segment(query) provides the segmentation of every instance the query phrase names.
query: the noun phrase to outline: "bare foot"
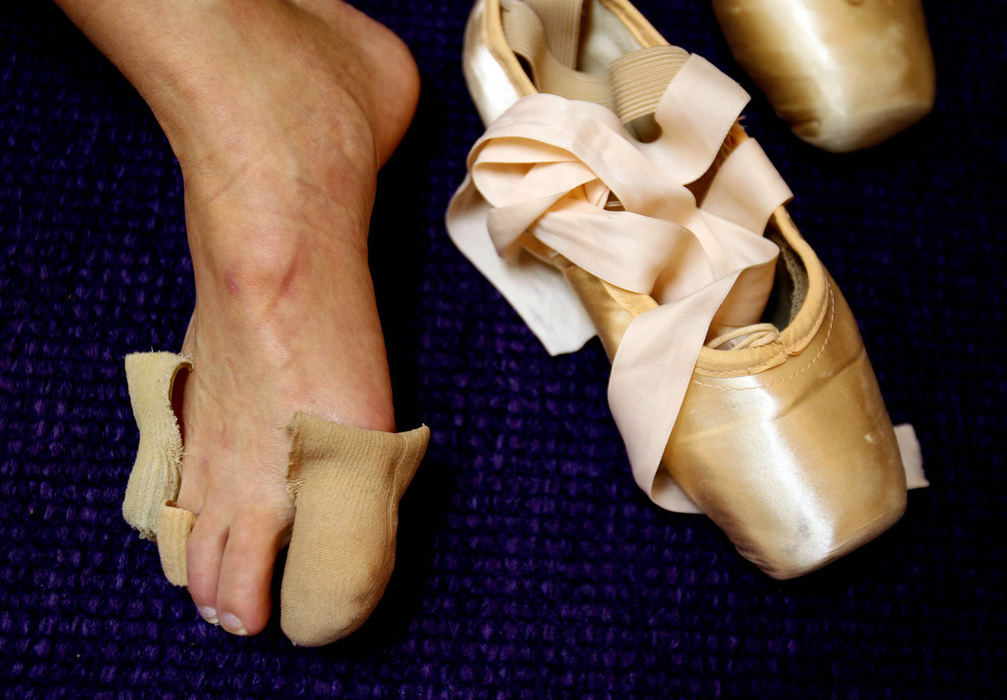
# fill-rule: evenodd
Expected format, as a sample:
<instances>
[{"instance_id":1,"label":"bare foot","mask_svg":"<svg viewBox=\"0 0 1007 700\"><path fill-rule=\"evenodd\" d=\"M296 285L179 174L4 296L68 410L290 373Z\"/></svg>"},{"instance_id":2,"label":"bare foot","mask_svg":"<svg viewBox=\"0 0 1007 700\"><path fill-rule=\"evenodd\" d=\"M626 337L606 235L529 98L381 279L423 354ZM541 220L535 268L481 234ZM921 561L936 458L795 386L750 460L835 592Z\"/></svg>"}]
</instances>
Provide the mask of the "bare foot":
<instances>
[{"instance_id":1,"label":"bare foot","mask_svg":"<svg viewBox=\"0 0 1007 700\"><path fill-rule=\"evenodd\" d=\"M182 0L137 4L124 0L59 0L65 11L125 73L151 106L178 156L185 184L187 229L195 274L197 303L182 348L196 367L176 388L186 449L178 505L199 514L188 545L188 588L203 617L236 634L256 634L271 615L269 589L275 557L288 538L293 512L285 484L290 440L284 427L297 409L363 428L394 431L391 388L367 260L366 242L377 170L400 140L414 112L419 87L418 72L406 46L391 32L339 0Z\"/></svg>"}]
</instances>

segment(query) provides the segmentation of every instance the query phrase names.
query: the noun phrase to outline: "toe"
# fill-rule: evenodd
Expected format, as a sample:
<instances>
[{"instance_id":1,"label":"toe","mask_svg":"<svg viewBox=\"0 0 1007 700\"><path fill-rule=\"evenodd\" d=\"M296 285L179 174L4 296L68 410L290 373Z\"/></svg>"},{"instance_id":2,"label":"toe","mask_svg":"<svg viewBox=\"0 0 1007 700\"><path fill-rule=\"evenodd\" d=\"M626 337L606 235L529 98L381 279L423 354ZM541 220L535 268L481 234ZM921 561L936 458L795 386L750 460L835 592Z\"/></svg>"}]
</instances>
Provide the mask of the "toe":
<instances>
[{"instance_id":1,"label":"toe","mask_svg":"<svg viewBox=\"0 0 1007 700\"><path fill-rule=\"evenodd\" d=\"M187 564L188 588L201 616L209 622L217 624L218 618L216 598L221 565L228 536L228 526L211 511L200 514L190 534L187 547Z\"/></svg>"},{"instance_id":2,"label":"toe","mask_svg":"<svg viewBox=\"0 0 1007 700\"><path fill-rule=\"evenodd\" d=\"M217 608L221 625L229 632L240 635L256 634L264 628L269 618L271 606L270 588L275 560L288 535L290 519L283 513L264 510L245 513L232 525L223 556L216 594Z\"/></svg>"}]
</instances>

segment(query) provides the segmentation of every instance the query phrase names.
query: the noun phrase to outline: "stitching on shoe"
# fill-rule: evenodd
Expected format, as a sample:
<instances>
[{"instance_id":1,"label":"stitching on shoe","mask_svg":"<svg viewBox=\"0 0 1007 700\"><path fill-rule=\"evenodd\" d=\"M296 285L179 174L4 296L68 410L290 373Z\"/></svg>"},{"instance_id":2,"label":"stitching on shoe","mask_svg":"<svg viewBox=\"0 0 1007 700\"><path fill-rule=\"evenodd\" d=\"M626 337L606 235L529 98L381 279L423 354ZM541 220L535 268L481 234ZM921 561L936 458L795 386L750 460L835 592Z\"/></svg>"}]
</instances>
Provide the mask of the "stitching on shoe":
<instances>
[{"instance_id":1,"label":"stitching on shoe","mask_svg":"<svg viewBox=\"0 0 1007 700\"><path fill-rule=\"evenodd\" d=\"M743 391L767 388L791 379L803 373L809 369L820 359L824 352L830 341L835 319L835 303L832 285L831 283L827 285L829 296L829 324L826 336L821 348L812 361L798 371L767 384L761 384L756 386L742 387L728 387L705 383L696 379L692 379L692 383L701 386L722 391Z\"/></svg>"}]
</instances>

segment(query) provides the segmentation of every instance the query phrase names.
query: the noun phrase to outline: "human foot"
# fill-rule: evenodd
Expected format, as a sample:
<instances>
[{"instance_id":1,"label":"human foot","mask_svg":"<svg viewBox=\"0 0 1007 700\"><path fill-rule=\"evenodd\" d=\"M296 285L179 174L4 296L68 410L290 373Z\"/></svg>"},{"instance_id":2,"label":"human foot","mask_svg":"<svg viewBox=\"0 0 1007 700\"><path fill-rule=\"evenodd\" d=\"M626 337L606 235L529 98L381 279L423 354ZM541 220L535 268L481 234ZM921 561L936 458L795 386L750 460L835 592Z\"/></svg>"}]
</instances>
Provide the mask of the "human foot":
<instances>
[{"instance_id":1,"label":"human foot","mask_svg":"<svg viewBox=\"0 0 1007 700\"><path fill-rule=\"evenodd\" d=\"M202 616L236 634L255 634L265 626L270 614L269 588L275 555L288 539L294 513L286 482L291 437L282 429L298 410L361 428L394 430L390 383L367 263L366 241L377 168L387 159L409 124L418 94L418 75L408 49L390 31L338 0L177 3L138 8L111 1L95 6L64 0L63 7L132 81L151 106L178 156L185 184L186 218L198 300L182 347L196 368L176 382L175 405L183 427L185 450L178 506L199 514L188 544L188 586Z\"/></svg>"}]
</instances>

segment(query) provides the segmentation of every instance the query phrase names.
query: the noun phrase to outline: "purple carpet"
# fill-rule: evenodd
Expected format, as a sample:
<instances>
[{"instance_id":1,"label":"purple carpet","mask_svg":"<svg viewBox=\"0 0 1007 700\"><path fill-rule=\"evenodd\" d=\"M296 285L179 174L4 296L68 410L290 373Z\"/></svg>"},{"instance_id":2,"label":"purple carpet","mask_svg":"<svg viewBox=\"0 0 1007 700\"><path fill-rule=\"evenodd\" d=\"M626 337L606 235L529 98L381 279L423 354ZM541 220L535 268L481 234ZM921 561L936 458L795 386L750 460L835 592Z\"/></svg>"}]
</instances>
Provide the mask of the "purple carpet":
<instances>
[{"instance_id":1,"label":"purple carpet","mask_svg":"<svg viewBox=\"0 0 1007 700\"><path fill-rule=\"evenodd\" d=\"M372 236L373 260L401 427L427 423L434 433L426 461L403 502L397 571L378 611L359 633L326 649L294 649L274 622L257 638L238 639L202 622L186 593L164 582L154 545L138 539L121 518L120 504L138 438L124 385L123 356L132 351L179 348L194 298L184 230L181 180L168 144L146 107L122 77L50 3L9 3L0 13L0 688L8 698L64 696L629 697L655 696L996 697L1005 693L1005 528L1003 315L1004 275L995 261L1004 253L1002 90L1005 2L926 3L938 69L939 95L934 115L884 145L860 154L832 156L798 142L757 95L745 121L798 195L791 213L843 289L857 316L893 420L916 425L932 488L910 493L907 516L880 540L818 573L792 582L772 581L740 557L718 529L703 518L662 513L637 490L606 404L607 361L597 340L575 355L550 359L503 300L451 245L442 226L443 211L464 170L464 155L481 129L460 77L459 54L467 3L391 0L361 5L405 37L420 63L425 90L416 122L381 180ZM728 53L707 3L645 0L639 6L669 39L706 56L756 93Z\"/></svg>"}]
</instances>

